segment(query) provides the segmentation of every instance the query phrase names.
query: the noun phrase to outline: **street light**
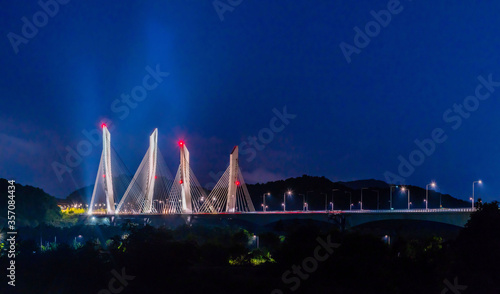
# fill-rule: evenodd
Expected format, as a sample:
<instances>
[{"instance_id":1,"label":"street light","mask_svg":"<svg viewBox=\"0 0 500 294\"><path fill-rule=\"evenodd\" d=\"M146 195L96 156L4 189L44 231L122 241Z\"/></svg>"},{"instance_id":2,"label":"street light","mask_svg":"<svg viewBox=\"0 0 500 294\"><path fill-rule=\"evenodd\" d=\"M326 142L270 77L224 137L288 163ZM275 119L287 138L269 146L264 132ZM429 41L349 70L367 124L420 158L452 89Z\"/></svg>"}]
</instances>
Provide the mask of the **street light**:
<instances>
[{"instance_id":1,"label":"street light","mask_svg":"<svg viewBox=\"0 0 500 294\"><path fill-rule=\"evenodd\" d=\"M476 181L475 180L472 184L472 209L474 209L474 202L475 198L474 191L474 185L475 183L482 184L482 181L480 180Z\"/></svg>"},{"instance_id":2,"label":"street light","mask_svg":"<svg viewBox=\"0 0 500 294\"><path fill-rule=\"evenodd\" d=\"M394 209L393 208L392 195L392 189L393 187L398 188L398 185L391 185L390 188L390 202L389 200L390 204L390 210Z\"/></svg>"},{"instance_id":3,"label":"street light","mask_svg":"<svg viewBox=\"0 0 500 294\"><path fill-rule=\"evenodd\" d=\"M379 201L380 191L378 190L371 190L377 193L377 210L379 210L379 206L380 202Z\"/></svg>"},{"instance_id":4,"label":"street light","mask_svg":"<svg viewBox=\"0 0 500 294\"><path fill-rule=\"evenodd\" d=\"M263 202L262 206L263 208L263 212L267 211L266 210L266 206L265 197L266 195L270 195L270 193L264 193L263 196Z\"/></svg>"},{"instance_id":5,"label":"street light","mask_svg":"<svg viewBox=\"0 0 500 294\"><path fill-rule=\"evenodd\" d=\"M436 186L435 182L433 182L431 183L426 185L426 201L425 199L426 206L426 210L428 210L428 187L431 186L434 188Z\"/></svg>"},{"instance_id":6,"label":"street light","mask_svg":"<svg viewBox=\"0 0 500 294\"><path fill-rule=\"evenodd\" d=\"M76 248L77 241L77 237L78 239L82 238L82 235L77 235L79 236L74 237L74 245Z\"/></svg>"},{"instance_id":7,"label":"street light","mask_svg":"<svg viewBox=\"0 0 500 294\"><path fill-rule=\"evenodd\" d=\"M315 191L307 191L306 194L306 199L308 199L308 194L313 192ZM308 203L306 203L306 211L308 211Z\"/></svg>"},{"instance_id":8,"label":"street light","mask_svg":"<svg viewBox=\"0 0 500 294\"><path fill-rule=\"evenodd\" d=\"M352 195L351 191L344 191L346 195L348 193L350 195L349 198L349 210L352 210L352 204L353 206L352 201Z\"/></svg>"},{"instance_id":9,"label":"street light","mask_svg":"<svg viewBox=\"0 0 500 294\"><path fill-rule=\"evenodd\" d=\"M289 195L293 194L292 193L290 190L284 193L283 209L284 213L286 210L286 197L287 193Z\"/></svg>"},{"instance_id":10,"label":"street light","mask_svg":"<svg viewBox=\"0 0 500 294\"><path fill-rule=\"evenodd\" d=\"M389 235L385 235L384 238L387 242L387 243L390 247L391 241L391 237Z\"/></svg>"},{"instance_id":11,"label":"street light","mask_svg":"<svg viewBox=\"0 0 500 294\"><path fill-rule=\"evenodd\" d=\"M369 188L361 188L361 197L360 206L360 210L363 210L363 190L367 189L366 190Z\"/></svg>"},{"instance_id":12,"label":"street light","mask_svg":"<svg viewBox=\"0 0 500 294\"><path fill-rule=\"evenodd\" d=\"M411 205L410 198L410 189L408 188L402 187L402 191L405 192L407 189L408 193L408 211L410 208L410 203Z\"/></svg>"},{"instance_id":13,"label":"street light","mask_svg":"<svg viewBox=\"0 0 500 294\"><path fill-rule=\"evenodd\" d=\"M253 238L256 242L256 246L258 250L259 248L259 236L258 236L254 234L253 237Z\"/></svg>"}]
</instances>

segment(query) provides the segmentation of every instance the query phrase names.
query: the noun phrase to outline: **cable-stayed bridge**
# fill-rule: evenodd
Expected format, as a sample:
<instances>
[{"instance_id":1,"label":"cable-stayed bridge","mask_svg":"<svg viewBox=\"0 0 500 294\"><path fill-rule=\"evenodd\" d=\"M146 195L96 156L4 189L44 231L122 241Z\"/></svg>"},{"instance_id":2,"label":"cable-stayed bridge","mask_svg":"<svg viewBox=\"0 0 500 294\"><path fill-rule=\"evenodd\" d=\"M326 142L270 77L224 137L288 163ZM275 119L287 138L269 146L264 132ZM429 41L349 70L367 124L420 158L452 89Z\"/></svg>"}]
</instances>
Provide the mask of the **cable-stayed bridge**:
<instances>
[{"instance_id":1,"label":"cable-stayed bridge","mask_svg":"<svg viewBox=\"0 0 500 294\"><path fill-rule=\"evenodd\" d=\"M231 153L228 167L215 186L209 194L201 186L190 166L190 155L186 145L183 141L179 141L180 155L180 163L174 177L170 172L158 147L158 129L154 130L149 139L149 147L132 179L111 145L111 137L108 128L103 124L103 148L88 214L175 214L255 212L255 210L238 163L238 146L234 147Z\"/></svg>"},{"instance_id":2,"label":"cable-stayed bridge","mask_svg":"<svg viewBox=\"0 0 500 294\"><path fill-rule=\"evenodd\" d=\"M111 136L107 127L103 124L103 148L88 214L99 218L108 217L122 219L126 217L144 217L167 220L161 216L169 216L190 221L192 215L200 219L211 219L210 215L217 214L220 219L234 219L261 224L282 220L310 219L327 221L340 217L350 226L356 226L365 223L386 220L411 220L430 221L463 226L474 209L470 209L374 210L344 211L310 211L256 212L239 166L238 157L238 146L235 146L230 154L228 167L210 193L202 188L190 166L190 154L184 141L179 142L180 162L174 177L166 164L163 156L158 148L158 129L154 130L149 139L149 147L133 178L111 146Z\"/></svg>"}]
</instances>

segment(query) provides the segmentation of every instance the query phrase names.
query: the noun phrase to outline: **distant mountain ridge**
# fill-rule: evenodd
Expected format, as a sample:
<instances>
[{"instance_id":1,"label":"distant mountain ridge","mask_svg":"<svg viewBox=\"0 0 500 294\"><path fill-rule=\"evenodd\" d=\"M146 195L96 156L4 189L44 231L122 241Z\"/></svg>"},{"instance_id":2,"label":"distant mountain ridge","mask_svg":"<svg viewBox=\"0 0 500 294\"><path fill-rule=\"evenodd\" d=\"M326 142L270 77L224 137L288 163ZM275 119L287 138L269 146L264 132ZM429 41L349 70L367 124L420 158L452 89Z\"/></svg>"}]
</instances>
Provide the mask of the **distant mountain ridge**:
<instances>
[{"instance_id":1,"label":"distant mountain ridge","mask_svg":"<svg viewBox=\"0 0 500 294\"><path fill-rule=\"evenodd\" d=\"M293 178L261 184L247 185L256 210L262 209L262 194L271 193L271 197L265 199L270 210L279 210L283 202L284 194L289 189L294 197L285 197L288 210L303 210L305 202L310 210L325 210L325 206L329 209L333 208L337 209L348 210L352 203L352 209L361 209L361 189L363 189L363 209L389 209L391 196L390 185L382 181L373 179L344 182L333 182L326 178L304 175L300 177ZM470 207L471 203L455 198L450 195L429 190L429 208L439 208L442 204L442 208L455 208ZM405 185L410 191L411 208L425 208L425 189L417 186ZM392 209L407 209L408 205L407 190L403 191L401 186L392 188Z\"/></svg>"},{"instance_id":2,"label":"distant mountain ridge","mask_svg":"<svg viewBox=\"0 0 500 294\"><path fill-rule=\"evenodd\" d=\"M387 189L391 186L385 182L380 180L370 179L368 180L358 180L346 182L336 182L338 183L355 190L360 189L366 187Z\"/></svg>"}]
</instances>

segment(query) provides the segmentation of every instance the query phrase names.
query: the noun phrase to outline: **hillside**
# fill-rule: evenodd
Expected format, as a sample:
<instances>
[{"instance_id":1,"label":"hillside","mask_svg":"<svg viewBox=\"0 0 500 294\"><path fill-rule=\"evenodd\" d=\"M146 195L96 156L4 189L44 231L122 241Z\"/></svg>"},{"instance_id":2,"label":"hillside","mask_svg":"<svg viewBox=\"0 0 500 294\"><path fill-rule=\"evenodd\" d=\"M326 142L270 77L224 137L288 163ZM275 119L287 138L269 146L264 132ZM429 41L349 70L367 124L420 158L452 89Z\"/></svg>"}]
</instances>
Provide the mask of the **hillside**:
<instances>
[{"instance_id":1,"label":"hillside","mask_svg":"<svg viewBox=\"0 0 500 294\"><path fill-rule=\"evenodd\" d=\"M359 180L347 182L337 182L339 183L354 190L360 189L366 187L377 188L384 189L388 189L390 185L383 181L379 180L370 179L368 180Z\"/></svg>"},{"instance_id":2,"label":"hillside","mask_svg":"<svg viewBox=\"0 0 500 294\"><path fill-rule=\"evenodd\" d=\"M350 182L333 182L324 177L313 177L304 175L301 177L294 178L262 184L248 185L248 188L255 206L256 210L262 210L262 195L269 192L272 196L267 196L266 201L269 210L275 210L282 209L283 195L288 190L292 191L292 196L286 196L287 206L287 210L302 210L304 200L309 204L309 210L325 210L325 194L328 209L331 209L332 196L335 209L341 209L345 210L349 209L349 204L352 200L353 209L360 209L361 191L363 187L363 209L389 209L390 189L390 185L382 181L376 180L362 180ZM447 194L442 194L429 189L429 208L438 208L440 204L440 197L443 208L449 208L470 207L471 203L457 199ZM409 185L410 193L410 202L412 202L412 208L425 208L425 203L424 201L426 192L424 188ZM391 189L393 190L393 209L406 209L408 201L407 192L402 192L401 187ZM379 194L379 203L377 206L377 190Z\"/></svg>"},{"instance_id":3,"label":"hillside","mask_svg":"<svg viewBox=\"0 0 500 294\"><path fill-rule=\"evenodd\" d=\"M16 183L15 186L15 204L16 226L35 226L43 222L52 223L61 219L62 217L61 211L57 204L57 199L54 197L46 193L42 189L26 185L26 186ZM0 179L0 200L0 226L5 220L5 216L7 216L7 193L9 184L6 179Z\"/></svg>"}]
</instances>

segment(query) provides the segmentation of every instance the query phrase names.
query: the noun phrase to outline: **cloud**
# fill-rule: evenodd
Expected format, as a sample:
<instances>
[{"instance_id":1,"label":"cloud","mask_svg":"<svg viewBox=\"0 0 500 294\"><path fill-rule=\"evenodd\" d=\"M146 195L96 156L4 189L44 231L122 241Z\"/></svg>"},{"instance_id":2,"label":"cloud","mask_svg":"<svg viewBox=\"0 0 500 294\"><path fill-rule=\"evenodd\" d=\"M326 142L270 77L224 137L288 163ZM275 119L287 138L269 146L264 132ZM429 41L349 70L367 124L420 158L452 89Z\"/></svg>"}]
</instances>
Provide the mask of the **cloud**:
<instances>
[{"instance_id":1,"label":"cloud","mask_svg":"<svg viewBox=\"0 0 500 294\"><path fill-rule=\"evenodd\" d=\"M42 188L53 192L57 190L57 182L53 173L50 164L58 155L55 147L60 141L59 137L45 130L40 130L37 126L5 121L0 121L0 128L2 131L0 134L0 146L2 146L2 152L0 152L0 177L16 180L22 184L27 184Z\"/></svg>"}]
</instances>

